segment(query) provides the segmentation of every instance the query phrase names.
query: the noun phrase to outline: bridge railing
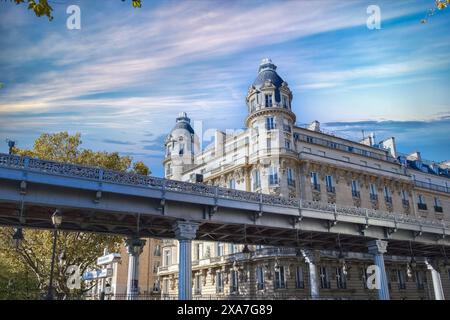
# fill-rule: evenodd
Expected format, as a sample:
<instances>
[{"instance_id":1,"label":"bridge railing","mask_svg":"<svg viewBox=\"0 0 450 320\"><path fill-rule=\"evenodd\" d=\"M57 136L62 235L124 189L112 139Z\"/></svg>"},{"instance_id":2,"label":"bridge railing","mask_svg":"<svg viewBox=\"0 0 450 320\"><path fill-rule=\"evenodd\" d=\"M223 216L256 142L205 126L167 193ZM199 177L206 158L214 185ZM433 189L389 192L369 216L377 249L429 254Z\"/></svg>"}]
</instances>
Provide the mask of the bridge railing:
<instances>
[{"instance_id":1,"label":"bridge railing","mask_svg":"<svg viewBox=\"0 0 450 320\"><path fill-rule=\"evenodd\" d=\"M322 211L331 212L337 215L344 215L357 216L378 219L436 227L450 228L450 224L442 221L415 217L408 215L363 208L344 206L338 206L331 204L314 201L308 201L292 198L286 198L273 195L243 191L208 185L185 182L124 172L119 172L102 168L85 166L39 159L22 156L5 154L0 154L0 167L4 167L59 175L112 183L137 186L157 189L178 192L183 192L216 198L227 199L257 203L264 205L278 206Z\"/></svg>"}]
</instances>

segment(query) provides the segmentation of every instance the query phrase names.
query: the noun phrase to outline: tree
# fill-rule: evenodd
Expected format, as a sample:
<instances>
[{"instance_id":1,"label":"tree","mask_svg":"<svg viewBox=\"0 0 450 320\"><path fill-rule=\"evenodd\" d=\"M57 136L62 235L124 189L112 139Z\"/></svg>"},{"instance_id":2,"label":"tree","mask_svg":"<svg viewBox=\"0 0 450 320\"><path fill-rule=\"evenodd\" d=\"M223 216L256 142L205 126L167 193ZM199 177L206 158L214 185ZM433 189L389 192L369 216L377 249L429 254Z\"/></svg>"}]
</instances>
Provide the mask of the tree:
<instances>
[{"instance_id":1,"label":"tree","mask_svg":"<svg viewBox=\"0 0 450 320\"><path fill-rule=\"evenodd\" d=\"M39 17L43 16L47 16L50 21L54 19L53 18L52 14L53 8L49 5L48 0L15 0L13 1L17 4L28 3L28 9L34 11L35 15ZM132 0L131 2L133 7L136 8L140 8L142 5L141 0ZM123 3L126 0L122 0Z\"/></svg>"},{"instance_id":2,"label":"tree","mask_svg":"<svg viewBox=\"0 0 450 320\"><path fill-rule=\"evenodd\" d=\"M435 0L435 4L434 8L429 9L424 19L421 20L421 23L426 23L428 22L428 18L436 14L436 9L439 10L443 10L450 6L450 0Z\"/></svg>"},{"instance_id":3,"label":"tree","mask_svg":"<svg viewBox=\"0 0 450 320\"><path fill-rule=\"evenodd\" d=\"M23 290L26 286L20 284L25 282L24 278L27 274L26 284L35 289L44 292L48 287L51 259L53 234L49 231L26 229L24 233L24 239L19 248L15 248L12 243L13 228L4 227L0 229L0 296L20 298L24 296ZM95 151L80 148L82 143L80 134L70 135L67 131L54 134L43 134L35 140L33 148L28 150L24 149L14 148L12 153L33 157L76 164L104 167L112 170L132 172L146 175L150 174L150 169L142 162L133 162L130 156L121 156L116 152ZM56 256L61 258L55 263L54 280L54 286L58 295L63 296L69 294L67 268L72 265L77 265L82 275L88 268L94 268L97 257L103 253L103 249L107 248L109 252L116 251L121 243L123 238L116 236L78 232L59 232ZM83 282L79 294L87 290ZM11 279L14 279L15 287L11 290ZM10 295L15 291L15 296Z\"/></svg>"}]
</instances>

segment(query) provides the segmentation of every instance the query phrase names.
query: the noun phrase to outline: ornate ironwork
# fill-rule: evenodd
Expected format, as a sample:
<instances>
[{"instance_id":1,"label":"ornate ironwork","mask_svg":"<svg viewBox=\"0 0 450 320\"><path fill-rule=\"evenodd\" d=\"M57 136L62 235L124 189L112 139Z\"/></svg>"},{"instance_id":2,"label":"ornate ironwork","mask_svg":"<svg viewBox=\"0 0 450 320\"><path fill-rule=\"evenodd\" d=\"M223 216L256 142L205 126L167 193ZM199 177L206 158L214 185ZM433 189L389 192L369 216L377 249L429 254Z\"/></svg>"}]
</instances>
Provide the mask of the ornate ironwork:
<instances>
[{"instance_id":1,"label":"ornate ironwork","mask_svg":"<svg viewBox=\"0 0 450 320\"><path fill-rule=\"evenodd\" d=\"M230 189L219 187L172 180L123 172L119 172L96 167L83 166L75 164L64 163L14 155L4 154L0 154L0 167L4 167L34 171L64 176L128 185L138 186L199 195L227 199L257 203L261 203L265 205L289 207L322 211L332 212L338 215L347 215L364 217L420 225L426 225L436 227L450 228L450 224L444 222L439 220L433 220L416 217L412 217L408 215L363 208L344 206L337 206L333 204L311 201L300 200L293 198L286 198L278 196Z\"/></svg>"}]
</instances>

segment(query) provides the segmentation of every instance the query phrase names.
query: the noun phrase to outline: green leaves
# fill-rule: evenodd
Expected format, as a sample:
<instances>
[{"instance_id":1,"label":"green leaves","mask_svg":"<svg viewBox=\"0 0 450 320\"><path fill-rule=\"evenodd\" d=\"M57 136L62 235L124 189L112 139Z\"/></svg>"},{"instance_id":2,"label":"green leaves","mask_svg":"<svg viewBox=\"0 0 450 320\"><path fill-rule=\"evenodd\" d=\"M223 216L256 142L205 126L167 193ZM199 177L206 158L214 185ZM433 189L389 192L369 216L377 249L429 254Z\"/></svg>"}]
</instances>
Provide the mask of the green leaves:
<instances>
[{"instance_id":1,"label":"green leaves","mask_svg":"<svg viewBox=\"0 0 450 320\"><path fill-rule=\"evenodd\" d=\"M37 3L37 0L14 0L14 2L18 5L27 2L28 4L28 10L33 10L37 17L46 16L48 17L49 21L53 20L53 18L52 14L53 8L48 4L48 0L39 0ZM141 8L142 4L142 0L132 0L132 7L135 8Z\"/></svg>"}]
</instances>

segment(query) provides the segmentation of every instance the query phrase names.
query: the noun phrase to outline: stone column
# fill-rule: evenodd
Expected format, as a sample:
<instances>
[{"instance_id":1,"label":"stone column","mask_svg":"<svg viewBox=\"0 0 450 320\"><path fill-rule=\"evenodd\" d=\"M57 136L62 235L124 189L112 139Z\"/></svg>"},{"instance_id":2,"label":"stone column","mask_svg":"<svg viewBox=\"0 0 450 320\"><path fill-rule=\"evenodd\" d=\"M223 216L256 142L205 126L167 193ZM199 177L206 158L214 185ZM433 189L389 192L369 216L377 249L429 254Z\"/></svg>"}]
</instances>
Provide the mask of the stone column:
<instances>
[{"instance_id":1,"label":"stone column","mask_svg":"<svg viewBox=\"0 0 450 320\"><path fill-rule=\"evenodd\" d=\"M192 239L195 239L198 228L198 224L193 222L179 220L174 223L173 228L176 238L179 242L179 268L178 291L178 300L188 300L192 299L192 268L191 247L191 243Z\"/></svg>"},{"instance_id":2,"label":"stone column","mask_svg":"<svg viewBox=\"0 0 450 320\"><path fill-rule=\"evenodd\" d=\"M139 256L142 252L146 241L142 239L136 238L130 238L125 241L129 258L128 268L127 289L127 300L133 300L137 298L139 288L138 284L139 272Z\"/></svg>"},{"instance_id":3,"label":"stone column","mask_svg":"<svg viewBox=\"0 0 450 320\"><path fill-rule=\"evenodd\" d=\"M382 300L390 300L389 290L388 285L385 267L384 260L384 254L387 250L387 246L388 242L381 240L373 240L368 243L368 252L374 256L374 261L375 265L379 268L380 276L379 274L380 283L380 287L378 291L379 299Z\"/></svg>"},{"instance_id":4,"label":"stone column","mask_svg":"<svg viewBox=\"0 0 450 320\"><path fill-rule=\"evenodd\" d=\"M440 273L438 272L439 268L434 264L427 260L426 261L427 269L430 270L432 278L433 288L433 289L435 300L445 300L444 295L441 279Z\"/></svg>"},{"instance_id":5,"label":"stone column","mask_svg":"<svg viewBox=\"0 0 450 320\"><path fill-rule=\"evenodd\" d=\"M305 262L308 264L309 270L310 295L312 299L318 299L319 297L319 283L318 278L317 267L316 265L319 259L319 252L315 251L307 250L302 250L302 254L305 258Z\"/></svg>"}]
</instances>

